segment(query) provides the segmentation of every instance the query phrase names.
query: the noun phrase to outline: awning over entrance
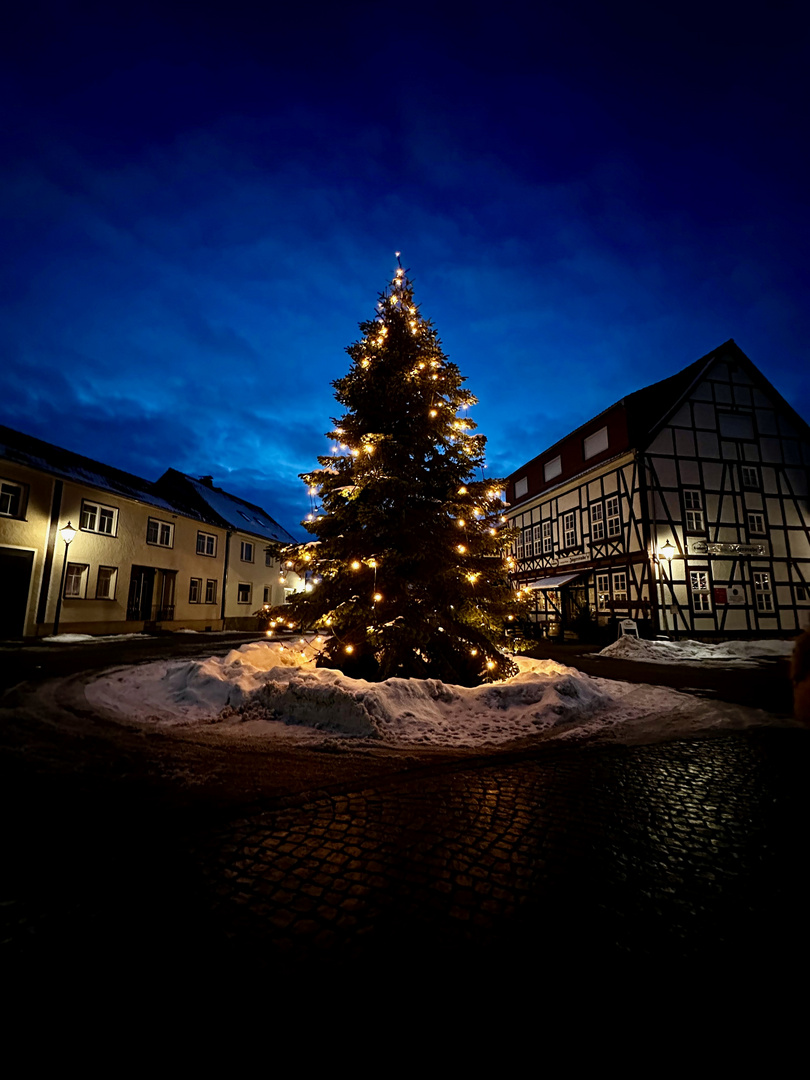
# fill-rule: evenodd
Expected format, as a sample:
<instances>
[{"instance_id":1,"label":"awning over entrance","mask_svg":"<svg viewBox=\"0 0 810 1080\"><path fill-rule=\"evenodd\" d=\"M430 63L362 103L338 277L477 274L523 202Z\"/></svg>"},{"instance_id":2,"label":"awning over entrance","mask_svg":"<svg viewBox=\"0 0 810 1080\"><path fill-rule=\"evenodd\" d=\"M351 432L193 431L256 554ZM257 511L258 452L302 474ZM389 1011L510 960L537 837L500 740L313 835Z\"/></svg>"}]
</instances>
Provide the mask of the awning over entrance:
<instances>
[{"instance_id":1,"label":"awning over entrance","mask_svg":"<svg viewBox=\"0 0 810 1080\"><path fill-rule=\"evenodd\" d=\"M571 573L548 577L527 583L522 583L521 587L525 589L540 590L544 590L555 589L567 584L573 580L581 576L586 571L578 571Z\"/></svg>"}]
</instances>

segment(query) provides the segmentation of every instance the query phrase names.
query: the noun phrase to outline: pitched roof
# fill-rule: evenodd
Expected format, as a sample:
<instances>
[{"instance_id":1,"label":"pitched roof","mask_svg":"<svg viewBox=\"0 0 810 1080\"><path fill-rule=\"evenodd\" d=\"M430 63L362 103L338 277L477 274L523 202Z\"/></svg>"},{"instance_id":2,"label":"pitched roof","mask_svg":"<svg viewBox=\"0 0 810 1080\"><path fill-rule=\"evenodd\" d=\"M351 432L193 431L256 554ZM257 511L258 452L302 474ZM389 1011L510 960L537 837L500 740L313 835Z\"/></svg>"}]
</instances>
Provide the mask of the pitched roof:
<instances>
[{"instance_id":1,"label":"pitched roof","mask_svg":"<svg viewBox=\"0 0 810 1080\"><path fill-rule=\"evenodd\" d=\"M122 496L154 506L160 509L199 519L200 514L177 500L158 490L155 484L150 481L4 426L0 425L0 458L47 473L60 479L83 484L113 495Z\"/></svg>"},{"instance_id":2,"label":"pitched roof","mask_svg":"<svg viewBox=\"0 0 810 1080\"><path fill-rule=\"evenodd\" d=\"M255 535L266 541L275 541L287 544L295 543L295 539L262 508L230 494L212 484L211 478L199 479L170 468L157 482L160 489L172 493L177 492L178 497L196 507L210 520L224 527Z\"/></svg>"}]
</instances>

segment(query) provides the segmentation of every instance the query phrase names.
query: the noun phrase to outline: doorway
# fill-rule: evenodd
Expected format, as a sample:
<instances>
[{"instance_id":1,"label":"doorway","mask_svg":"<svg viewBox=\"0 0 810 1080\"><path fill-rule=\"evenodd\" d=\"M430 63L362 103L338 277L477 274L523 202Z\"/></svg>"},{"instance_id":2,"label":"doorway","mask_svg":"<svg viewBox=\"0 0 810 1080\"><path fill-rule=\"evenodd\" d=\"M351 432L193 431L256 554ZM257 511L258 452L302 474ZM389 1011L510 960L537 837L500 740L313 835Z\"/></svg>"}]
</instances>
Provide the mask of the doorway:
<instances>
[{"instance_id":1,"label":"doorway","mask_svg":"<svg viewBox=\"0 0 810 1080\"><path fill-rule=\"evenodd\" d=\"M12 548L2 547L0 551L0 596L3 600L0 604L0 638L22 637L24 633L33 564L34 552Z\"/></svg>"}]
</instances>

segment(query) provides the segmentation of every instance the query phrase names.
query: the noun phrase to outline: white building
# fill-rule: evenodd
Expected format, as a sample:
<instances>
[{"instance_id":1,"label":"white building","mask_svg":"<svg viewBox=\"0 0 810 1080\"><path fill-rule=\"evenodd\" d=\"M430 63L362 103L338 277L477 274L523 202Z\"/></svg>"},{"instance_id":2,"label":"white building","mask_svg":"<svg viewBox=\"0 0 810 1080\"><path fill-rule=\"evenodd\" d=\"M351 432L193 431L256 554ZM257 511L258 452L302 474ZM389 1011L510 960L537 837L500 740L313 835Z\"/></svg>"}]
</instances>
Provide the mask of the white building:
<instances>
[{"instance_id":1,"label":"white building","mask_svg":"<svg viewBox=\"0 0 810 1080\"><path fill-rule=\"evenodd\" d=\"M521 529L513 551L515 586L534 591L534 619L545 633L564 633L586 605L601 624L628 617L638 620L642 631L736 636L793 634L810 623L810 429L732 340L672 377L629 395L514 472L506 484L509 525Z\"/></svg>"},{"instance_id":2,"label":"white building","mask_svg":"<svg viewBox=\"0 0 810 1080\"><path fill-rule=\"evenodd\" d=\"M256 627L255 615L268 589L274 603L284 601L280 564L265 553L270 541L292 542L292 538L265 511L219 491L216 498L233 509L241 528L217 508L191 496L197 483L187 479L188 499L167 480L172 470L156 484L10 429L0 426L0 627L0 637L36 637L51 633L58 608L60 632L118 633L160 628L210 630ZM66 547L62 530L70 522L76 532ZM287 587L298 588L297 578Z\"/></svg>"}]
</instances>

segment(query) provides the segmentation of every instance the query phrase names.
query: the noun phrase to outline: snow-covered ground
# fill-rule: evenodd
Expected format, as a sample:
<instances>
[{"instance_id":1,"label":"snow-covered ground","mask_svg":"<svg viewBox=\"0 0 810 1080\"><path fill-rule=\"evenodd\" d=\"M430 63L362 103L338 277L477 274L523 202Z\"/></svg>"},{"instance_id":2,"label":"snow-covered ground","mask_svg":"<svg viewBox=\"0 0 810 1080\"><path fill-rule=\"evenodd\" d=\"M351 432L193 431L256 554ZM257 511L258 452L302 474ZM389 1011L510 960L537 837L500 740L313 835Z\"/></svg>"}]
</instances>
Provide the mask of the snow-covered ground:
<instances>
[{"instance_id":1,"label":"snow-covered ground","mask_svg":"<svg viewBox=\"0 0 810 1080\"><path fill-rule=\"evenodd\" d=\"M39 639L40 642L56 643L63 644L109 642L109 641L148 637L150 635L143 633L135 633L108 635L94 635L70 633L65 633L54 636L52 635Z\"/></svg>"},{"instance_id":2,"label":"snow-covered ground","mask_svg":"<svg viewBox=\"0 0 810 1080\"><path fill-rule=\"evenodd\" d=\"M792 640L773 640L733 641L714 644L708 644L687 640L673 642L661 640L650 641L624 635L603 650L597 655L650 663L702 666L717 664L724 666L754 666L763 659L790 656L794 644Z\"/></svg>"},{"instance_id":3,"label":"snow-covered ground","mask_svg":"<svg viewBox=\"0 0 810 1080\"><path fill-rule=\"evenodd\" d=\"M501 745L531 737L560 740L587 737L623 742L659 740L713 730L745 727L775 722L766 712L703 699L666 688L594 678L550 660L517 659L519 674L503 682L471 688L448 685L436 680L392 679L379 684L352 679L335 670L315 667L312 640L295 643L264 642L248 643L220 658L160 662L109 672L87 686L90 704L119 716L160 727L217 725L222 734L322 743L326 740L373 740L379 744L466 747Z\"/></svg>"}]
</instances>

